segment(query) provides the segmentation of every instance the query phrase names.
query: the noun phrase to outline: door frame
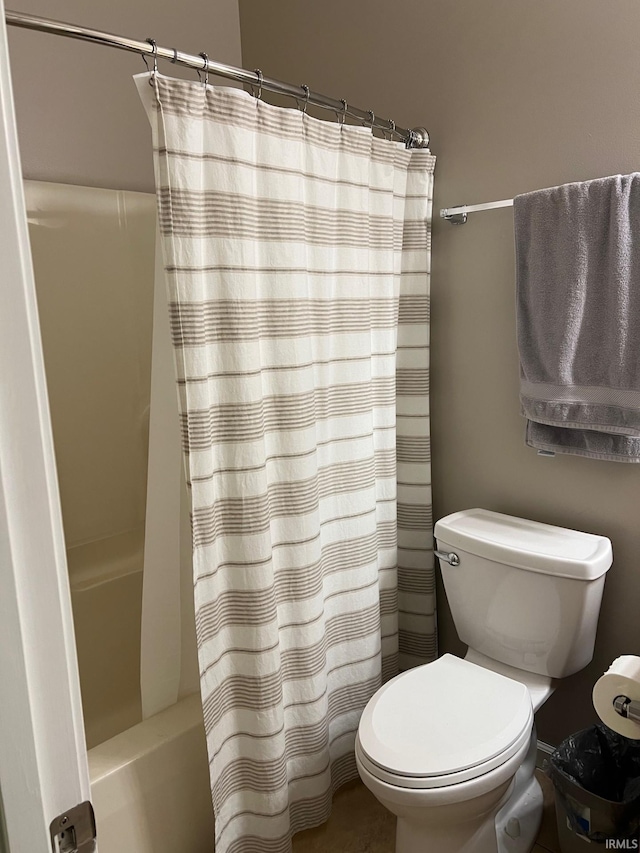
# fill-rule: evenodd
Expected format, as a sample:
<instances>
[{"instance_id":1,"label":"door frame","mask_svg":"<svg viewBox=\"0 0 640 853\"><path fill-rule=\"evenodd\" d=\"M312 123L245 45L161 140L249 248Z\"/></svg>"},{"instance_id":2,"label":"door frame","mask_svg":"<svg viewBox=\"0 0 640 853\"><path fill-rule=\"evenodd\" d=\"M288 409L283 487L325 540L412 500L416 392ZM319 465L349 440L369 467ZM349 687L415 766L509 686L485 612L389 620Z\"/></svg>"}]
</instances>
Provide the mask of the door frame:
<instances>
[{"instance_id":1,"label":"door frame","mask_svg":"<svg viewBox=\"0 0 640 853\"><path fill-rule=\"evenodd\" d=\"M4 2L0 0L0 305L0 792L10 853L51 853L49 825L55 817L91 797L69 585L60 503L24 197L10 73Z\"/></svg>"}]
</instances>

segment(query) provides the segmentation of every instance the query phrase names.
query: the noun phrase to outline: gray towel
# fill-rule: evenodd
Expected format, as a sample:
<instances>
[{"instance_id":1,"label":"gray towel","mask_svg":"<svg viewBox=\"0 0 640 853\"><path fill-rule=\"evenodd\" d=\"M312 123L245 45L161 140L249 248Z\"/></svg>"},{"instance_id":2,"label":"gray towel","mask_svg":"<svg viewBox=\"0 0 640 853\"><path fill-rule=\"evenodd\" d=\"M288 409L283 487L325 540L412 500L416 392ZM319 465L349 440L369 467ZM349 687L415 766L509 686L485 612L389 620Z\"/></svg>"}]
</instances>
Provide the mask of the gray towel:
<instances>
[{"instance_id":1,"label":"gray towel","mask_svg":"<svg viewBox=\"0 0 640 853\"><path fill-rule=\"evenodd\" d=\"M521 412L527 419L526 444L542 450L623 462L640 462L640 172L571 184L521 195L514 199L517 281L517 326L521 381L520 390Z\"/></svg>"}]
</instances>

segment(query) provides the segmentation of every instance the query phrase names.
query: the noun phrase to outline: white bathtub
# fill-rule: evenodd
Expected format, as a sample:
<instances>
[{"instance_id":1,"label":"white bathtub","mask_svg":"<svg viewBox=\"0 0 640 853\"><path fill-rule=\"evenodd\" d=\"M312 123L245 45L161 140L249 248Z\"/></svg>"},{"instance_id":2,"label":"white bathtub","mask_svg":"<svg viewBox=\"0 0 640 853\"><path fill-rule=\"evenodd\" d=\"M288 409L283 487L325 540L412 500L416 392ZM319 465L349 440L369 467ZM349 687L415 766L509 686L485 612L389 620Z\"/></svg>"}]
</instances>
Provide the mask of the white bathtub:
<instances>
[{"instance_id":1,"label":"white bathtub","mask_svg":"<svg viewBox=\"0 0 640 853\"><path fill-rule=\"evenodd\" d=\"M68 555L90 774L100 853L176 853L212 853L214 833L205 738L200 696L195 694L142 722L139 680L142 567L142 536L140 530L69 550Z\"/></svg>"},{"instance_id":2,"label":"white bathtub","mask_svg":"<svg viewBox=\"0 0 640 853\"><path fill-rule=\"evenodd\" d=\"M213 850L214 826L209 784L205 737L199 696L195 694L88 751L93 805L96 816L99 853L120 853L125 850L143 853L209 853Z\"/></svg>"}]
</instances>

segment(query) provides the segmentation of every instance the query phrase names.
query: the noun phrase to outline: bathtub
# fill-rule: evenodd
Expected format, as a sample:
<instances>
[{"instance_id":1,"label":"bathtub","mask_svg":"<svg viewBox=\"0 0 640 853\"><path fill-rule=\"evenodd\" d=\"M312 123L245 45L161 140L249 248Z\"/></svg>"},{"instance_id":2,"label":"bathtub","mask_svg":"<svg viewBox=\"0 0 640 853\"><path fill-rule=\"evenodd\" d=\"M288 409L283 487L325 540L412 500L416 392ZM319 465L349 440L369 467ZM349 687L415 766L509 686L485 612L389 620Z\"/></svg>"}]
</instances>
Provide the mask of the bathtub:
<instances>
[{"instance_id":1,"label":"bathtub","mask_svg":"<svg viewBox=\"0 0 640 853\"><path fill-rule=\"evenodd\" d=\"M135 531L68 550L68 557L92 795L100 853L121 853L124 849L140 853L209 853L213 850L214 829L203 719L199 694L190 696L162 712L142 722L139 679L143 544L141 531Z\"/></svg>"},{"instance_id":2,"label":"bathtub","mask_svg":"<svg viewBox=\"0 0 640 853\"><path fill-rule=\"evenodd\" d=\"M200 697L194 695L90 749L88 754L93 806L96 814L99 853L120 853L124 850L146 853L212 853L214 841L214 824L209 785L208 766Z\"/></svg>"}]
</instances>

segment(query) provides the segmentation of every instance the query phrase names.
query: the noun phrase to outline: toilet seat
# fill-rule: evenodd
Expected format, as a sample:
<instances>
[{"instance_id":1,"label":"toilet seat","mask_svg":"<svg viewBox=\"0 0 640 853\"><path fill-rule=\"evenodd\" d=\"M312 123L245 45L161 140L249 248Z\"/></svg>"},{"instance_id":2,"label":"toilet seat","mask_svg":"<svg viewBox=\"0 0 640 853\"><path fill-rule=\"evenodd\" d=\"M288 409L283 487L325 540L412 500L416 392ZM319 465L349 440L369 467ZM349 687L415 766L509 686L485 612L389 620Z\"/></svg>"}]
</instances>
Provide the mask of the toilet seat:
<instances>
[{"instance_id":1,"label":"toilet seat","mask_svg":"<svg viewBox=\"0 0 640 853\"><path fill-rule=\"evenodd\" d=\"M371 699L362 715L355 747L359 760L373 776L392 785L408 788L433 788L451 785L479 777L504 763L522 748L531 737L533 718L531 698L526 685L447 653L432 663L404 672L383 686Z\"/></svg>"}]
</instances>

